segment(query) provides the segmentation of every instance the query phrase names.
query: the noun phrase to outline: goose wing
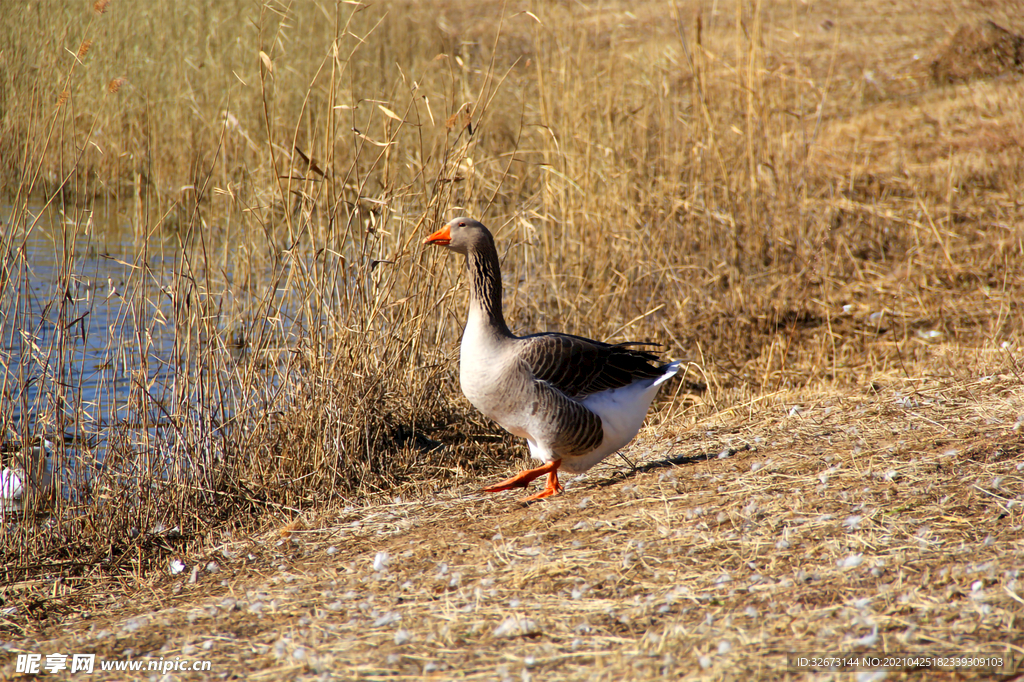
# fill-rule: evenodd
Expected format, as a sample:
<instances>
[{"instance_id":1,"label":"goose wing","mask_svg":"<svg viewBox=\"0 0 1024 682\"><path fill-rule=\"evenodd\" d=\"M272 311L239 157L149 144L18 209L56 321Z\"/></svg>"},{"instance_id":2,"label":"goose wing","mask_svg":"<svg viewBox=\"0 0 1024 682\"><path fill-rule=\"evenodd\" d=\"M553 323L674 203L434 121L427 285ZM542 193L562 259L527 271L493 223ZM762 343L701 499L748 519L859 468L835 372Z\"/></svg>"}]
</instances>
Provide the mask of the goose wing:
<instances>
[{"instance_id":1,"label":"goose wing","mask_svg":"<svg viewBox=\"0 0 1024 682\"><path fill-rule=\"evenodd\" d=\"M659 359L655 353L637 349L632 346L657 345L638 342L610 344L572 335L555 333L543 333L520 338L517 351L521 359L536 379L550 385L571 398L580 399L598 392L627 386L638 380L662 376L664 368L651 364Z\"/></svg>"}]
</instances>

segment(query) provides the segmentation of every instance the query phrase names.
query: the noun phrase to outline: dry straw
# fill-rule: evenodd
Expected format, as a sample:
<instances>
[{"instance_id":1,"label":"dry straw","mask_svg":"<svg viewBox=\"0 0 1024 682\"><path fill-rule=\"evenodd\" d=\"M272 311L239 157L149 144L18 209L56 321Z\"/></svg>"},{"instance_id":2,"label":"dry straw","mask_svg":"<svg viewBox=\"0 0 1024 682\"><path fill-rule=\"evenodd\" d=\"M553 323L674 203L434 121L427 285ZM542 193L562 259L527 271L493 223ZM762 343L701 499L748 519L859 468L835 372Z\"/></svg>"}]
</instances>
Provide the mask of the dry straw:
<instances>
[{"instance_id":1,"label":"dry straw","mask_svg":"<svg viewBox=\"0 0 1024 682\"><path fill-rule=\"evenodd\" d=\"M93 42L92 40L84 40L80 45L76 56L79 61L83 60L88 53L92 46Z\"/></svg>"},{"instance_id":2,"label":"dry straw","mask_svg":"<svg viewBox=\"0 0 1024 682\"><path fill-rule=\"evenodd\" d=\"M34 15L12 13L0 29L14 73L1 86L9 109L0 141L0 173L11 198L2 233L3 463L45 452L62 476L26 513L5 517L0 543L4 629L27 642L45 628L41 614L128 610L87 634L78 620L51 643L113 653L145 645L170 656L203 650L276 678L345 667L364 675L494 677L497 671L583 678L603 665L609 679L687 675L789 677L782 657L792 641L829 650L877 644L916 651L1011 651L1019 609L1020 446L1021 244L1019 93L1015 74L937 83L930 65L950 58L951 17L938 9L866 3L839 17L826 7L736 3L701 7L557 5L504 18L498 3L406 4L398 11L352 3L247 4L241 1L118 5L60 6L50 27L81 26L79 61L58 41L38 41ZM695 360L689 375L665 391L627 465L612 462L550 504L521 509L504 497L477 499L471 492L524 459L522 448L470 408L459 392L456 351L466 297L459 262L421 251L421 238L455 211L482 218L498 234L511 324L518 333L554 329L612 340L663 341L668 355ZM52 289L34 291L37 243L52 253ZM86 379L124 388L110 401L90 397ZM202 26L206 38L139 29L143 26ZM246 637L207 636L214 613ZM1016 13L999 8L991 19L1013 31ZM959 9L955 22L980 22L980 9ZM118 274L94 276L97 259ZM102 330L86 324L108 310Z\"/></svg>"}]
</instances>

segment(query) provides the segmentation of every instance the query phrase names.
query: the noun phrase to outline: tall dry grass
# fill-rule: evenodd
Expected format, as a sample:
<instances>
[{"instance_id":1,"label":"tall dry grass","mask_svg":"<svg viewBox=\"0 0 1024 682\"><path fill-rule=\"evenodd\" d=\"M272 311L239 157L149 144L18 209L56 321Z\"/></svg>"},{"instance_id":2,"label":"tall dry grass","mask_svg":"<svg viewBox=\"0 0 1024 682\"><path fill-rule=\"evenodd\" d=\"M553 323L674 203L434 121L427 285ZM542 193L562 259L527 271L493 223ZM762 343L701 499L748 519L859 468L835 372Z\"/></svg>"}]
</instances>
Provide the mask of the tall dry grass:
<instances>
[{"instance_id":1,"label":"tall dry grass","mask_svg":"<svg viewBox=\"0 0 1024 682\"><path fill-rule=\"evenodd\" d=\"M944 95L918 67L966 14L933 15L935 45L899 45L899 31L877 39L900 57L868 78L871 51L842 41L843 17L800 3L510 5L497 3L200 3L39 3L3 7L2 169L12 208L4 227L5 401L22 400L22 421L3 418L11 457L46 435L55 443L54 469L76 472L57 486L51 510L5 526L2 543L8 579L53 561L141 572L167 543L206 541L208 530L249 525L311 505L414 493L457 483L509 460L514 443L468 409L453 378L463 305L458 262L422 252L420 238L455 211L479 217L496 231L504 262L509 316L517 331L558 329L600 338L658 340L702 366L689 383L708 387L696 409L672 394L653 420L661 430L681 430L712 410L747 408L808 387L862 386L918 368L955 375L957 354L939 353L916 332L934 332L958 348L1019 340L1020 209L1019 126L1012 121L1020 90L1004 83L978 86L972 110ZM131 253L117 325L134 343L110 348L109 379L132 382L124 403L88 405L78 389L84 340L65 333L40 335L41 322L70 330L79 311L71 295L86 247L103 238L93 216L106 212L131 228ZM49 305L28 306L25 241L40 230L51 235L60 268ZM955 133L947 146L898 132L922 115ZM956 127L967 118L1001 121L979 140ZM996 163L976 161L980 144L1004 150ZM155 338L171 339L166 356L153 351ZM28 402L27 382L41 387Z\"/></svg>"}]
</instances>

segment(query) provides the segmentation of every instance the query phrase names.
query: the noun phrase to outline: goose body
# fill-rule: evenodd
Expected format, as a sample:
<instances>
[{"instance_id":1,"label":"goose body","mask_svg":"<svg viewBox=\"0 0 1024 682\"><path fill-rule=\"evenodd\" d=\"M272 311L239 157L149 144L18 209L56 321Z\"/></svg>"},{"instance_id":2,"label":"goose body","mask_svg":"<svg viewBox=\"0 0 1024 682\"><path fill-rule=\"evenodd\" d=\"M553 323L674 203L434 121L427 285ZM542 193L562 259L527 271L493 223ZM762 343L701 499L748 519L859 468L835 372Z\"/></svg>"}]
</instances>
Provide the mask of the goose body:
<instances>
[{"instance_id":1,"label":"goose body","mask_svg":"<svg viewBox=\"0 0 1024 682\"><path fill-rule=\"evenodd\" d=\"M492 235L479 221L458 217L428 237L424 243L442 246L466 256L470 290L469 312L461 344L460 387L473 406L511 433L526 439L533 457L544 463L485 490L491 492L526 486L535 478L548 473L547 487L526 500L539 499L561 491L556 472L583 473L634 439L660 386L678 372L679 362L656 366L657 355L634 347L643 343L610 344L568 334L543 333L520 337L513 335L505 323L501 306L501 282L499 262Z\"/></svg>"}]
</instances>

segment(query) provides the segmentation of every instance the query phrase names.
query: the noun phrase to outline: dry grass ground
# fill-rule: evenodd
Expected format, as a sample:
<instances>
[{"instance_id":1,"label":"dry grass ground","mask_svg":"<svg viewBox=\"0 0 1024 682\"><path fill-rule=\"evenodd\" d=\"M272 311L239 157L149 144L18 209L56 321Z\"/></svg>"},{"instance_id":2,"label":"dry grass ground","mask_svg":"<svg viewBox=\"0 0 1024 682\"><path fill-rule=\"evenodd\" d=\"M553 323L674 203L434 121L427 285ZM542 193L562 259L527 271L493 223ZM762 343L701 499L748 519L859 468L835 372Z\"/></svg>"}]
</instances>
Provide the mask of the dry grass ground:
<instances>
[{"instance_id":1,"label":"dry grass ground","mask_svg":"<svg viewBox=\"0 0 1024 682\"><path fill-rule=\"evenodd\" d=\"M251 537L229 538L186 560L184 572L118 588L83 581L65 599L40 599L34 606L37 620L13 650L95 652L101 658L213 660L212 678L340 679L852 679L852 675L809 674L788 666L790 651L836 655L884 651L936 656L975 653L1024 656L1020 626L1024 588L1018 569L1024 559L1020 418L1024 410L1024 390L1017 376L995 375L962 382L919 379L876 391L789 394L775 404L696 420L670 437L649 428L631 451L637 471L612 461L569 485L565 495L523 508L508 496L480 495L471 486L367 508L308 515ZM891 673L887 679L997 679L991 671Z\"/></svg>"},{"instance_id":2,"label":"dry grass ground","mask_svg":"<svg viewBox=\"0 0 1024 682\"><path fill-rule=\"evenodd\" d=\"M177 431L168 442L197 463L158 483L144 505L101 503L4 535L0 675L14 676L14 652L93 652L103 657L211 659L211 676L280 679L856 679L853 673L810 673L788 665L788 653L998 654L1019 659L1013 671L893 671L884 679L1018 679L1024 667L1024 533L1024 189L1020 3L870 1L851 3L519 3L482 3L262 6L243 31L207 2L190 5L208 35L155 31L181 58L159 59L133 49L133 25L178 26L162 3L66 21L96 31L95 44L45 51L32 42L34 15L3 10L12 38L4 52L3 172L22 200L39 191L70 213L95 194L125 205L139 234L173 233L184 256L174 275L183 355L200 379L166 408ZM455 350L464 303L457 262L416 248L437 218L457 209L495 227L504 257L509 315L516 330L558 329L600 338L663 340L670 355L695 360L685 380L665 390L629 456L637 468L612 458L554 498L523 508L512 495L479 495L481 484L507 475L525 449L472 412L457 391ZM204 364L240 324L248 332L254 361L229 367ZM189 401L227 393L239 401L229 423L208 426ZM66 78L20 87L35 70L45 72L67 52L79 59ZM312 173L295 146L319 158L324 173ZM4 249L16 254L15 232L5 232Z\"/></svg>"}]
</instances>

